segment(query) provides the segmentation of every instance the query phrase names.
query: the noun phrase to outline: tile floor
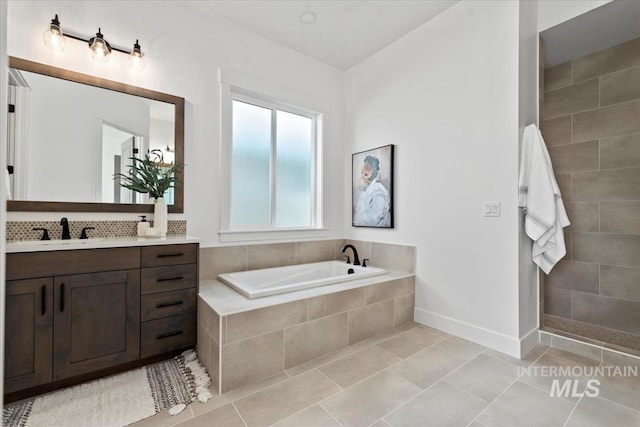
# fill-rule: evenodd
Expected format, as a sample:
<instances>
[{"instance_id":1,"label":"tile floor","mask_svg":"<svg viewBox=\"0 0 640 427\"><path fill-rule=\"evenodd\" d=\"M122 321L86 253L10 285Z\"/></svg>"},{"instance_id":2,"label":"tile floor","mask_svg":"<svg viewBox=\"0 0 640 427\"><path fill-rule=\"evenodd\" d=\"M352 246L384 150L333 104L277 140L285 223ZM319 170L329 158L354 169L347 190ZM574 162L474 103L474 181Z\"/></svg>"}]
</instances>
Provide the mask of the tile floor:
<instances>
[{"instance_id":1,"label":"tile floor","mask_svg":"<svg viewBox=\"0 0 640 427\"><path fill-rule=\"evenodd\" d=\"M545 426L640 426L640 378L613 377L600 379L599 397L550 397L552 378L532 375L520 375L519 368L534 366L598 366L600 362L558 349L540 345L533 350L525 360L518 360L478 345L424 326L412 324L402 331L362 342L334 354L307 363L276 375L260 383L244 387L216 397L205 404L195 402L179 415L171 418L165 412L138 422L133 426L232 427L276 426L280 427L353 426L387 427L392 426ZM580 391L587 386L587 378L579 378Z\"/></svg>"}]
</instances>

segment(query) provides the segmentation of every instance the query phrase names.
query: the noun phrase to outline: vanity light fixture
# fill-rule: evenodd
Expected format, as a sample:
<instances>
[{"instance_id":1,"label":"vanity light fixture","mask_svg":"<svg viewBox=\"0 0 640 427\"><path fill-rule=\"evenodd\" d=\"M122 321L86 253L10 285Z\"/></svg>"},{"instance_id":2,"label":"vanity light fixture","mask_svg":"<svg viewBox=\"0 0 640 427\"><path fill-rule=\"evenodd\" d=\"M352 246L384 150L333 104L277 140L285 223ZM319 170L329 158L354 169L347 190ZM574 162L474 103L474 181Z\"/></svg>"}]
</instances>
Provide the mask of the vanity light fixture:
<instances>
[{"instance_id":1,"label":"vanity light fixture","mask_svg":"<svg viewBox=\"0 0 640 427\"><path fill-rule=\"evenodd\" d=\"M65 38L69 38L88 43L91 55L94 60L101 62L108 62L112 51L117 51L129 56L129 68L135 71L142 71L145 67L142 51L138 39L134 44L132 49L128 50L111 45L104 37L100 27L94 37L88 38L67 33L63 34L57 13L54 18L43 35L43 39L46 46L56 51L62 51L64 48Z\"/></svg>"},{"instance_id":2,"label":"vanity light fixture","mask_svg":"<svg viewBox=\"0 0 640 427\"><path fill-rule=\"evenodd\" d=\"M109 56L112 50L110 44L105 40L100 28L99 29L95 36L88 40L92 58L99 62L109 62Z\"/></svg>"},{"instance_id":3,"label":"vanity light fixture","mask_svg":"<svg viewBox=\"0 0 640 427\"><path fill-rule=\"evenodd\" d=\"M43 34L43 39L46 46L57 52L60 52L64 50L64 43L65 39L61 29L57 13L54 18L51 22L48 27Z\"/></svg>"},{"instance_id":4,"label":"vanity light fixture","mask_svg":"<svg viewBox=\"0 0 640 427\"><path fill-rule=\"evenodd\" d=\"M141 48L137 39L129 56L129 68L135 71L141 71L144 69L145 65L142 55Z\"/></svg>"}]
</instances>

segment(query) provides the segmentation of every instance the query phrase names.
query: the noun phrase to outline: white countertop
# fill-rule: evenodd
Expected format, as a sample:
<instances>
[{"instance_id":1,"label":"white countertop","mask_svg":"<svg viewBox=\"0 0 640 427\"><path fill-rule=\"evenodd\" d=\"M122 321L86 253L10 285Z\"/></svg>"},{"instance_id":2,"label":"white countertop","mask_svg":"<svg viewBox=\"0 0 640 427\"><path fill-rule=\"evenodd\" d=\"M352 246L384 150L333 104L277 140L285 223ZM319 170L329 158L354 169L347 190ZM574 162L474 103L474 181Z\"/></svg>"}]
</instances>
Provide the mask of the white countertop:
<instances>
[{"instance_id":1,"label":"white countertop","mask_svg":"<svg viewBox=\"0 0 640 427\"><path fill-rule=\"evenodd\" d=\"M198 297L205 301L220 317L284 303L357 288L377 283L414 276L412 273L391 270L387 270L386 274L333 284L320 286L297 291L274 295L249 299L217 280L200 280Z\"/></svg>"},{"instance_id":2,"label":"white countertop","mask_svg":"<svg viewBox=\"0 0 640 427\"><path fill-rule=\"evenodd\" d=\"M80 239L60 240L48 240L24 241L6 242L6 253L36 252L49 251L106 248L159 245L196 243L200 241L200 238L191 236L142 237L130 237L115 237Z\"/></svg>"}]
</instances>

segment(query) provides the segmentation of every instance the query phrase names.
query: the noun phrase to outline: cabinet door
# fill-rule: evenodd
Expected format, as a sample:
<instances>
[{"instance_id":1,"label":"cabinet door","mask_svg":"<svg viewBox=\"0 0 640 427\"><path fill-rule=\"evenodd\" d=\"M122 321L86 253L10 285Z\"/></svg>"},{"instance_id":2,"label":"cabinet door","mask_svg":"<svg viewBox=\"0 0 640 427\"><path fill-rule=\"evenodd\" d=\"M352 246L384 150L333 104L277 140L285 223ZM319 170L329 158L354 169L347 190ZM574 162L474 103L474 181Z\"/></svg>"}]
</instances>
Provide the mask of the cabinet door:
<instances>
[{"instance_id":1,"label":"cabinet door","mask_svg":"<svg viewBox=\"0 0 640 427\"><path fill-rule=\"evenodd\" d=\"M5 351L4 372L5 377L4 392L9 393L50 382L52 378L53 303L53 278L40 278L34 279L6 281Z\"/></svg>"},{"instance_id":2,"label":"cabinet door","mask_svg":"<svg viewBox=\"0 0 640 427\"><path fill-rule=\"evenodd\" d=\"M57 380L113 366L139 358L140 318L140 269L55 277L54 285L55 292L54 309L55 341L54 339L53 379Z\"/></svg>"}]
</instances>

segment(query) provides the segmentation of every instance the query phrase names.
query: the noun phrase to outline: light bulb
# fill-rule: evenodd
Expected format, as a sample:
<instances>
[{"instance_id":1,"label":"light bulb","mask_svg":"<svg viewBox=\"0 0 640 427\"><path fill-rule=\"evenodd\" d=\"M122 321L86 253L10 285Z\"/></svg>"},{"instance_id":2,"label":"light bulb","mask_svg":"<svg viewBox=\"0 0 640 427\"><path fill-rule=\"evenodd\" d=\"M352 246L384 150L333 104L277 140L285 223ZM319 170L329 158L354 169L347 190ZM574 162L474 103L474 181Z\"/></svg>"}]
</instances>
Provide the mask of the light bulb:
<instances>
[{"instance_id":1,"label":"light bulb","mask_svg":"<svg viewBox=\"0 0 640 427\"><path fill-rule=\"evenodd\" d=\"M52 19L50 24L43 34L43 40L46 46L51 49L57 52L63 51L65 42L64 36L61 30L60 24L57 13L53 19Z\"/></svg>"},{"instance_id":2,"label":"light bulb","mask_svg":"<svg viewBox=\"0 0 640 427\"><path fill-rule=\"evenodd\" d=\"M144 60L142 56L141 49L137 39L129 56L129 67L131 70L140 72L140 71L144 70L145 66Z\"/></svg>"},{"instance_id":3,"label":"light bulb","mask_svg":"<svg viewBox=\"0 0 640 427\"><path fill-rule=\"evenodd\" d=\"M92 58L99 62L109 62L109 56L111 52L111 48L108 42L104 38L101 32L100 27L95 37L94 37L89 40L89 44Z\"/></svg>"}]
</instances>

